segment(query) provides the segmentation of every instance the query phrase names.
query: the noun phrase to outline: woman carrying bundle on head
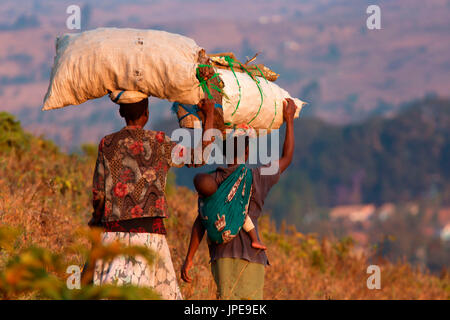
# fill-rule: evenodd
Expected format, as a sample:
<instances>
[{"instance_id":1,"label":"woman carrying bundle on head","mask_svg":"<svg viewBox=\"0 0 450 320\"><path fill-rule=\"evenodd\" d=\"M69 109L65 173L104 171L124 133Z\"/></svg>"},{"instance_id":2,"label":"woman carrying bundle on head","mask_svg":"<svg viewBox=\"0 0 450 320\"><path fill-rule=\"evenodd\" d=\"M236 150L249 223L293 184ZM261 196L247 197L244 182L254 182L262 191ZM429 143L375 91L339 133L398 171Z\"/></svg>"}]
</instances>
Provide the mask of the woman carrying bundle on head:
<instances>
[{"instance_id":1,"label":"woman carrying bundle on head","mask_svg":"<svg viewBox=\"0 0 450 320\"><path fill-rule=\"evenodd\" d=\"M108 284L145 286L153 288L164 299L182 299L165 236L166 232L164 221L168 213L165 192L166 178L170 167L180 167L189 161L188 167L196 163L205 164L204 159L194 160L186 154L191 151L171 141L165 133L143 129L149 118L148 100L147 96L136 101L136 94L119 91L110 94L110 98L121 107L119 111L127 125L119 131L104 137L99 144L97 160L93 180L93 202L94 212L88 226L103 228L102 241L108 243L118 240L127 245L144 245L155 252L158 260L151 266L142 258L138 257L131 258L121 257L109 262L98 261L92 266L93 282L97 285ZM203 99L198 106L205 115L204 132L213 127L214 103L208 99ZM202 145L203 149L210 143L203 134ZM203 77L212 76L206 68L203 72Z\"/></svg>"},{"instance_id":2,"label":"woman carrying bundle on head","mask_svg":"<svg viewBox=\"0 0 450 320\"><path fill-rule=\"evenodd\" d=\"M294 141L293 120L297 107L292 99L288 99L284 104L283 115L286 126L286 134L281 158L266 166L262 166L250 169L244 165L249 156L248 138L246 134L237 136L232 135L231 139L237 140L244 139L245 148L236 148L240 141L234 141L234 160L225 167L220 167L208 174L212 179L207 179L203 176L197 176L195 183L200 194L199 205L199 213L193 225L189 247L184 264L181 271L181 276L184 281L191 282L192 280L188 273L193 264L193 258L206 230L208 234L208 244L211 261L211 270L217 286L217 294L219 299L263 299L264 267L268 265L268 260L263 246L259 241L257 226L257 221L261 213L265 198L273 185L277 183L281 173L286 170L292 160L294 148ZM277 169L274 173L267 170L273 166ZM245 220L250 216L251 224ZM256 235L256 241L253 237L252 233ZM225 153L229 152L225 147Z\"/></svg>"}]
</instances>

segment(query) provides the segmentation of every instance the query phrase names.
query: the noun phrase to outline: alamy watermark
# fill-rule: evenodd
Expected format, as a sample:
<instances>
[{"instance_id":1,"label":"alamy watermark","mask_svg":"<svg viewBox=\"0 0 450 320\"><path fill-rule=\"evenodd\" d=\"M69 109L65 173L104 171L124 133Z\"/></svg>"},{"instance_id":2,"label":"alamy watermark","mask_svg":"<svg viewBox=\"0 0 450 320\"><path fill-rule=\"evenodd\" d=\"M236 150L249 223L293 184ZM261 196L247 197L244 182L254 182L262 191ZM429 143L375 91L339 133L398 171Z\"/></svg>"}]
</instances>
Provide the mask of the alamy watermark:
<instances>
[{"instance_id":1,"label":"alamy watermark","mask_svg":"<svg viewBox=\"0 0 450 320\"><path fill-rule=\"evenodd\" d=\"M79 266L75 265L71 265L67 267L66 272L69 275L66 281L66 284L67 288L71 290L76 289L81 289L81 270Z\"/></svg>"},{"instance_id":2,"label":"alamy watermark","mask_svg":"<svg viewBox=\"0 0 450 320\"><path fill-rule=\"evenodd\" d=\"M371 275L367 279L366 285L369 290L380 289L381 289L381 271L379 266L377 265L370 265L369 267L368 265L366 272Z\"/></svg>"},{"instance_id":3,"label":"alamy watermark","mask_svg":"<svg viewBox=\"0 0 450 320\"><path fill-rule=\"evenodd\" d=\"M379 6L377 5L369 5L366 10L366 13L370 15L369 16L366 21L366 25L369 30L380 30L381 28L381 10Z\"/></svg>"}]
</instances>

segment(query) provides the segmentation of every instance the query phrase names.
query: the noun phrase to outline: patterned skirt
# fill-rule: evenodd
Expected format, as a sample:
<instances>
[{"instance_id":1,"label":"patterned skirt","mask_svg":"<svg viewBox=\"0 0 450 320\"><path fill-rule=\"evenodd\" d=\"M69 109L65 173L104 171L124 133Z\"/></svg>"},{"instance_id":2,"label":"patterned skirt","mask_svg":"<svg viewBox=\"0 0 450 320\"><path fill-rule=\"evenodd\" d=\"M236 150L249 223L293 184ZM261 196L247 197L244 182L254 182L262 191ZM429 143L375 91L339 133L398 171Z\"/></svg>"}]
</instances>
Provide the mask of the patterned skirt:
<instances>
[{"instance_id":1,"label":"patterned skirt","mask_svg":"<svg viewBox=\"0 0 450 320\"><path fill-rule=\"evenodd\" d=\"M181 300L182 296L178 285L172 262L168 245L165 236L160 234L150 233L109 232L108 232L105 232L102 239L103 243L107 244L118 240L126 245L144 246L154 251L157 255L153 264L149 265L143 258L138 256L133 258L125 257L119 257L108 263L103 263L103 261L97 261L96 263L93 281L95 285L109 284L124 285L130 284L131 285L153 288L163 299L172 300Z\"/></svg>"}]
</instances>

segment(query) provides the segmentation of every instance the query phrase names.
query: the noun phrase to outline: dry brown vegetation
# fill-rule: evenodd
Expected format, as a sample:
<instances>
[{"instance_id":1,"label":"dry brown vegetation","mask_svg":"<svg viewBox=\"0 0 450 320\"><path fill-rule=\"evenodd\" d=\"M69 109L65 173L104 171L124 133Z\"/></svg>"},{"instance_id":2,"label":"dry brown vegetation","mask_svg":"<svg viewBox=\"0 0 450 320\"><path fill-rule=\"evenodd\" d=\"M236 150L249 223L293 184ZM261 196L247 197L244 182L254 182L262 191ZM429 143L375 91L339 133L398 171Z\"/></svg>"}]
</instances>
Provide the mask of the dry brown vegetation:
<instances>
[{"instance_id":1,"label":"dry brown vegetation","mask_svg":"<svg viewBox=\"0 0 450 320\"><path fill-rule=\"evenodd\" d=\"M268 254L271 266L266 269L265 299L450 299L450 276L444 273L440 277L421 272L406 264L394 264L378 259L369 261L367 254L355 249L352 239L333 240L319 239L313 235L301 234L291 227L283 227L279 233L268 216L263 216L259 223L263 242L268 245ZM11 226L20 229L20 236L12 245L16 252L31 245L46 248L55 253L64 253L64 263L83 266L85 257L80 251L67 255L67 249L77 244L88 245L88 240L76 236L77 230L86 226L90 213L90 189L95 153L88 149L85 156L69 155L59 152L53 144L41 139L30 137L29 149L20 150L0 145L0 226ZM180 270L188 244L191 227L196 215L196 195L188 189L169 184L167 192L170 206L170 217L167 221L168 237L175 269ZM194 261L195 265L191 272L194 277L193 283L185 284L179 280L185 299L215 299L215 285L209 270L207 246L204 240ZM366 267L374 263L381 266L381 290L369 290L366 286ZM0 270L5 267L6 255L0 250ZM34 298L36 295L25 295L18 298Z\"/></svg>"},{"instance_id":2,"label":"dry brown vegetation","mask_svg":"<svg viewBox=\"0 0 450 320\"><path fill-rule=\"evenodd\" d=\"M259 222L260 231L263 241L267 245L270 265L266 270L264 299L450 299L450 278L448 273L438 277L416 270L407 264L392 264L381 259L369 262L369 257L359 250L355 250L352 238L337 240L319 239L314 235L303 235L291 227L285 227L283 232L277 232L275 226L268 216L263 216ZM187 188L177 188L176 193L170 195L171 216L167 223L169 232L168 238L175 267L178 271L183 261L189 239L190 229L196 215L196 205L187 208L186 203L196 203L195 195ZM209 257L206 243L204 240L194 260L195 267L191 271L195 278L190 285L180 282L185 299L215 299L215 285L209 270ZM366 286L368 275L366 271L367 267L375 263L381 267L381 290L369 290Z\"/></svg>"}]
</instances>

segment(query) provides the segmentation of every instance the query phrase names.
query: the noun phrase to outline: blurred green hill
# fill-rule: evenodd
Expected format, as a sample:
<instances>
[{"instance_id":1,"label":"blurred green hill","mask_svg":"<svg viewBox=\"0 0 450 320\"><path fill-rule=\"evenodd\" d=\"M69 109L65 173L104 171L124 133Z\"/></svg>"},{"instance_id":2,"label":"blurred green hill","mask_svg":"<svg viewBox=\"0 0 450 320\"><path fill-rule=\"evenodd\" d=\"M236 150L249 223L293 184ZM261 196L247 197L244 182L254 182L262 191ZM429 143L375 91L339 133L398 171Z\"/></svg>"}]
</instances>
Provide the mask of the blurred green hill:
<instances>
[{"instance_id":1,"label":"blurred green hill","mask_svg":"<svg viewBox=\"0 0 450 320\"><path fill-rule=\"evenodd\" d=\"M391 117L374 117L360 123L342 126L331 125L325 122L311 118L304 118L296 121L295 135L296 139L295 153L293 162L280 181L274 188L266 203L278 221L285 219L292 223L298 222L303 214L317 209L346 204L372 203L379 205L388 202L396 203L429 199L439 199L443 205L450 205L450 99L426 98L403 106L399 113Z\"/></svg>"}]
</instances>

